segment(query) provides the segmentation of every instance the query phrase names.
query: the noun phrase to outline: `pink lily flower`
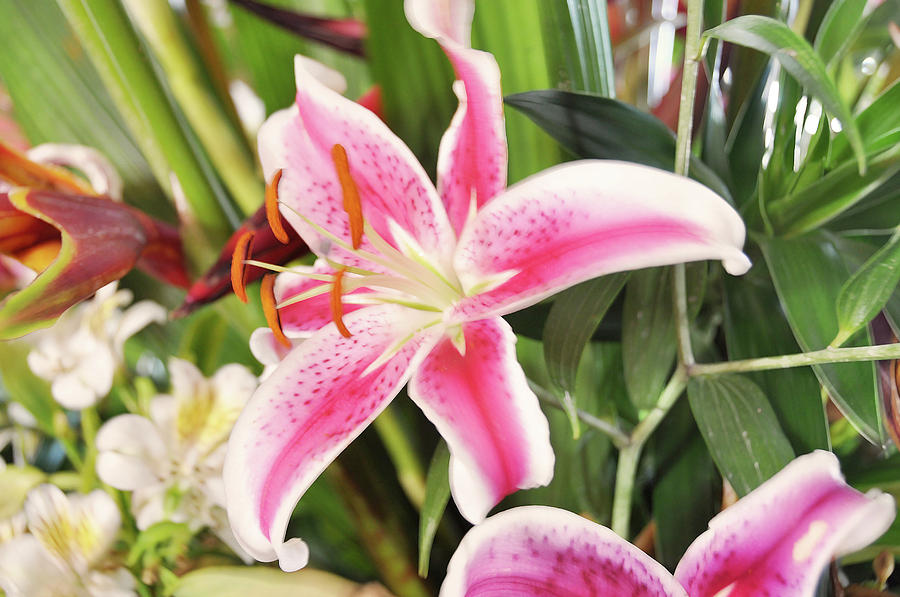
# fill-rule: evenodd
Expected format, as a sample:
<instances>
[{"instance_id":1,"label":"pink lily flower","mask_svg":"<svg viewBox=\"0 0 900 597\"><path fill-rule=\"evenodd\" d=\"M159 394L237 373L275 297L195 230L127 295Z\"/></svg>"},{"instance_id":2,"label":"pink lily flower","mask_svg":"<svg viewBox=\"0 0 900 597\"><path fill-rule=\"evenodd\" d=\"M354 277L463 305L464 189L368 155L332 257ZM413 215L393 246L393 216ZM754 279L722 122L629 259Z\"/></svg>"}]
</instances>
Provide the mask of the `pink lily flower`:
<instances>
[{"instance_id":1,"label":"pink lily flower","mask_svg":"<svg viewBox=\"0 0 900 597\"><path fill-rule=\"evenodd\" d=\"M796 458L776 475L710 521L709 529L691 544L672 575L663 566L607 528L564 510L543 506L517 507L493 516L469 531L451 560L439 597L503 595L542 596L640 595L646 597L738 597L772 596L813 597L820 575L831 559L863 548L885 532L896 515L894 497L876 490L864 495L843 482L836 457L829 452L819 451Z\"/></svg>"},{"instance_id":2,"label":"pink lily flower","mask_svg":"<svg viewBox=\"0 0 900 597\"><path fill-rule=\"evenodd\" d=\"M318 475L387 405L408 381L408 393L450 445L450 490L462 515L476 523L497 503L515 490L549 483L554 463L547 422L515 356L515 335L501 316L528 306L581 281L612 272L703 259L721 259L729 273L744 274L750 263L741 250L746 232L739 216L724 200L694 181L643 166L607 161L580 161L549 169L506 190L507 159L499 70L492 55L468 47L472 1L407 1L407 15L414 28L442 44L460 79L454 87L461 103L440 146L437 189L409 150L372 112L322 86L299 62L295 65L298 91L295 105L270 117L259 132L260 154L267 181L279 176L277 191L282 214L320 260L324 272L282 273L274 290L282 326L272 326L281 344L294 346L248 402L231 436L225 467L229 517L238 540L249 554L262 561L278 560L285 571L300 568L308 561L308 547L298 538L283 540L295 504Z\"/></svg>"}]
</instances>

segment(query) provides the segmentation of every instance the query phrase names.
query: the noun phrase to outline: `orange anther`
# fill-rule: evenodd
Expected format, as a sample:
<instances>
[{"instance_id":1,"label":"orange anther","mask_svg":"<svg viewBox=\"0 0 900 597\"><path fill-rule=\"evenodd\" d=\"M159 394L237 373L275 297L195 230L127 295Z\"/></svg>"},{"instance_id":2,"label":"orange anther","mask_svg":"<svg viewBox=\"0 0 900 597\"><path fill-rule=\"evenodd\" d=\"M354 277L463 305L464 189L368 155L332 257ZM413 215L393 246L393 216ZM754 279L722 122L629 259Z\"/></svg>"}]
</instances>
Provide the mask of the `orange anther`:
<instances>
[{"instance_id":1,"label":"orange anther","mask_svg":"<svg viewBox=\"0 0 900 597\"><path fill-rule=\"evenodd\" d=\"M344 338L350 338L352 335L342 320L343 315L342 294L342 278L347 268L340 268L334 275L334 279L332 285L330 297L330 303L332 318L338 330Z\"/></svg>"},{"instance_id":2,"label":"orange anther","mask_svg":"<svg viewBox=\"0 0 900 597\"><path fill-rule=\"evenodd\" d=\"M238 238L232 254L231 271L231 283L235 294L242 302L247 303L248 300L246 292L247 269L245 261L250 256L254 234L252 231L247 231Z\"/></svg>"},{"instance_id":3,"label":"orange anther","mask_svg":"<svg viewBox=\"0 0 900 597\"><path fill-rule=\"evenodd\" d=\"M281 326L280 315L277 308L274 292L274 285L277 274L269 273L262 278L260 290L263 310L265 318L277 341L287 348L292 346L291 342L284 333Z\"/></svg>"},{"instance_id":4,"label":"orange anther","mask_svg":"<svg viewBox=\"0 0 900 597\"><path fill-rule=\"evenodd\" d=\"M278 205L278 185L282 176L283 169L278 169L273 176L270 182L266 185L265 194L265 207L267 220L272 231L277 240L284 244L289 244L289 237L283 226L283 222Z\"/></svg>"},{"instance_id":5,"label":"orange anther","mask_svg":"<svg viewBox=\"0 0 900 597\"><path fill-rule=\"evenodd\" d=\"M358 249L361 244L363 232L363 217L358 189L351 175L346 149L340 144L334 144L331 153L342 190L343 198L343 206L348 215L353 249Z\"/></svg>"}]
</instances>

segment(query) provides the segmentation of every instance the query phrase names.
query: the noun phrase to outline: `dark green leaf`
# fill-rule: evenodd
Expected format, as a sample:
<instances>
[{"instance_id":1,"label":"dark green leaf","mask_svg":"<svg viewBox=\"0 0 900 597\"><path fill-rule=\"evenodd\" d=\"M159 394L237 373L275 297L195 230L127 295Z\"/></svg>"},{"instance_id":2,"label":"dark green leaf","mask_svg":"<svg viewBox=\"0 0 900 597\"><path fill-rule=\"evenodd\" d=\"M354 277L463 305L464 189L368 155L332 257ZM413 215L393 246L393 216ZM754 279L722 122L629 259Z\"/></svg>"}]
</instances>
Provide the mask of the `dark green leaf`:
<instances>
[{"instance_id":1,"label":"dark green leaf","mask_svg":"<svg viewBox=\"0 0 900 597\"><path fill-rule=\"evenodd\" d=\"M653 408L672 370L677 350L675 334L670 268L652 268L633 272L626 288L623 322L622 344L626 386L632 402L638 410Z\"/></svg>"},{"instance_id":2,"label":"dark green leaf","mask_svg":"<svg viewBox=\"0 0 900 597\"><path fill-rule=\"evenodd\" d=\"M419 549L418 572L421 577L427 577L428 573L431 550L434 538L450 496L450 489L448 472L449 468L450 452L445 442L440 441L434 453L428 471L426 479L425 499L420 513L419 532Z\"/></svg>"},{"instance_id":3,"label":"dark green leaf","mask_svg":"<svg viewBox=\"0 0 900 597\"><path fill-rule=\"evenodd\" d=\"M585 282L563 292L556 297L544 327L544 354L551 379L566 391L573 392L578 368L585 347L608 309L624 285L629 273L617 273Z\"/></svg>"},{"instance_id":4,"label":"dark green leaf","mask_svg":"<svg viewBox=\"0 0 900 597\"><path fill-rule=\"evenodd\" d=\"M733 375L708 378L692 378L688 386L688 396L693 414L718 469L739 495L743 497L777 472L794 458L794 452L766 398L757 385L745 377Z\"/></svg>"},{"instance_id":5,"label":"dark green leaf","mask_svg":"<svg viewBox=\"0 0 900 597\"><path fill-rule=\"evenodd\" d=\"M840 289L850 275L835 246L822 235L816 234L790 240L769 239L761 245L780 301L795 337L804 351L820 350L826 347L837 334L838 324L834 308ZM880 445L884 437L873 363L859 362L813 366L814 371L834 402L858 431L871 442ZM859 335L851 345L870 344L868 332Z\"/></svg>"},{"instance_id":6,"label":"dark green leaf","mask_svg":"<svg viewBox=\"0 0 900 597\"><path fill-rule=\"evenodd\" d=\"M674 167L675 139L673 134L660 120L625 103L597 96L553 90L539 90L507 96L504 101L525 114L569 150L581 158L614 159L634 162L672 171ZM730 197L726 185L700 160L691 158L691 176L726 198Z\"/></svg>"},{"instance_id":7,"label":"dark green leaf","mask_svg":"<svg viewBox=\"0 0 900 597\"><path fill-rule=\"evenodd\" d=\"M861 172L865 170L865 157L862 141L851 112L841 98L833 81L829 75L823 62L806 40L798 35L782 22L771 18L758 15L745 15L726 22L704 33L705 38L712 37L757 50L766 53L779 62L781 66L804 85L811 94L819 100L827 111L836 117L842 124L857 158L858 166Z\"/></svg>"},{"instance_id":8,"label":"dark green leaf","mask_svg":"<svg viewBox=\"0 0 900 597\"><path fill-rule=\"evenodd\" d=\"M679 447L678 451L673 453L673 462L659 478L653 489L653 516L657 525L655 558L672 571L688 547L696 537L706 530L708 522L718 511L718 503L721 492L721 482L709 453L702 439L695 434L687 444Z\"/></svg>"},{"instance_id":9,"label":"dark green leaf","mask_svg":"<svg viewBox=\"0 0 900 597\"><path fill-rule=\"evenodd\" d=\"M900 232L893 234L890 240L858 269L843 285L838 296L836 305L839 325L839 331L832 343L836 347L842 344L870 321L884 308L900 281Z\"/></svg>"},{"instance_id":10,"label":"dark green leaf","mask_svg":"<svg viewBox=\"0 0 900 597\"><path fill-rule=\"evenodd\" d=\"M796 353L800 350L781 309L764 263L761 259L743 278L725 277L725 316L724 329L729 359L734 360ZM810 368L790 368L782 370L758 372L748 375L763 390L788 438L797 453L806 453L816 449L829 449L828 427L818 381Z\"/></svg>"}]
</instances>

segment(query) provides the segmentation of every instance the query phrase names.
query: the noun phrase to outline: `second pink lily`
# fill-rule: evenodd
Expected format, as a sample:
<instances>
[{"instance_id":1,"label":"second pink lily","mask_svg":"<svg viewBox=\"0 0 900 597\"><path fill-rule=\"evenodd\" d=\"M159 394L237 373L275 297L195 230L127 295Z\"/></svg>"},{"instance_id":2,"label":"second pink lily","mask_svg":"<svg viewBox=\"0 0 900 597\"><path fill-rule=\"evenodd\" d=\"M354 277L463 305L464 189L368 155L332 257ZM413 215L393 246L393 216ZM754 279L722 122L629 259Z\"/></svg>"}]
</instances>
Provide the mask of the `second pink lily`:
<instances>
[{"instance_id":1,"label":"second pink lily","mask_svg":"<svg viewBox=\"0 0 900 597\"><path fill-rule=\"evenodd\" d=\"M283 539L296 502L329 463L383 410L404 385L450 446L450 489L461 514L478 523L499 500L518 489L546 484L552 479L554 460L547 423L515 357L515 335L501 316L533 304L576 283L612 272L704 259L721 259L729 273L744 274L750 263L741 251L746 230L739 216L725 201L698 183L651 168L618 162L582 161L553 168L506 189L506 151L499 70L492 55L468 47L473 2L407 0L406 13L415 29L439 42L455 67L460 105L440 146L437 190L410 151L374 114L321 85L297 62L297 104L272 116L260 132L260 154L267 180L282 172L277 188L282 214L321 260L316 268L280 275L275 292L286 337L306 339L291 350L249 401L231 436L225 468L229 516L236 536L247 552L263 562L278 559L283 570L305 566L309 549L299 538Z\"/></svg>"}]
</instances>

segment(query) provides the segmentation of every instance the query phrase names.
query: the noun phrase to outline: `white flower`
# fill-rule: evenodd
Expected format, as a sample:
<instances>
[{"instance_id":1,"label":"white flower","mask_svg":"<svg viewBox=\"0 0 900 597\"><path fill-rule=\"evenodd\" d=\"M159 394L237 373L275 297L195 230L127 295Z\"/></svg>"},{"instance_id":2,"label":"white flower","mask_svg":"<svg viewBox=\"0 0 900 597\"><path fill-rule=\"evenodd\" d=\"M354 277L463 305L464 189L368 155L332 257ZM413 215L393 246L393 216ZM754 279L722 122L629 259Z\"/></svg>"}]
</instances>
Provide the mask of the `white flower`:
<instances>
[{"instance_id":1,"label":"white flower","mask_svg":"<svg viewBox=\"0 0 900 597\"><path fill-rule=\"evenodd\" d=\"M8 597L135 597L134 580L124 568L109 569L104 561L120 528L120 515L115 503L109 495L99 489L87 495L66 495L56 486L44 484L31 491L25 501L24 514L28 532L22 532L21 524L5 535L0 547L0 585Z\"/></svg>"},{"instance_id":2,"label":"white flower","mask_svg":"<svg viewBox=\"0 0 900 597\"><path fill-rule=\"evenodd\" d=\"M163 520L188 523L195 530L207 525L237 553L243 555L233 538L224 513L225 502L222 472L226 443L235 421L257 385L257 378L242 365L232 364L221 367L211 379L207 379L189 362L173 358L169 364L172 383L172 394L158 396L151 401L149 418L133 414L120 415L104 423L95 440L98 449L97 472L103 481L118 489L133 491L131 507L139 530Z\"/></svg>"},{"instance_id":3,"label":"white flower","mask_svg":"<svg viewBox=\"0 0 900 597\"><path fill-rule=\"evenodd\" d=\"M123 310L134 298L129 290L118 290L115 282L98 290L93 299L79 304L66 311L52 327L33 333L30 337L36 346L28 355L28 365L35 374L51 383L51 393L62 406L72 409L82 409L93 405L110 391L116 369L121 365L124 342L151 322L163 322L166 317L165 308L151 301L141 301Z\"/></svg>"}]
</instances>

